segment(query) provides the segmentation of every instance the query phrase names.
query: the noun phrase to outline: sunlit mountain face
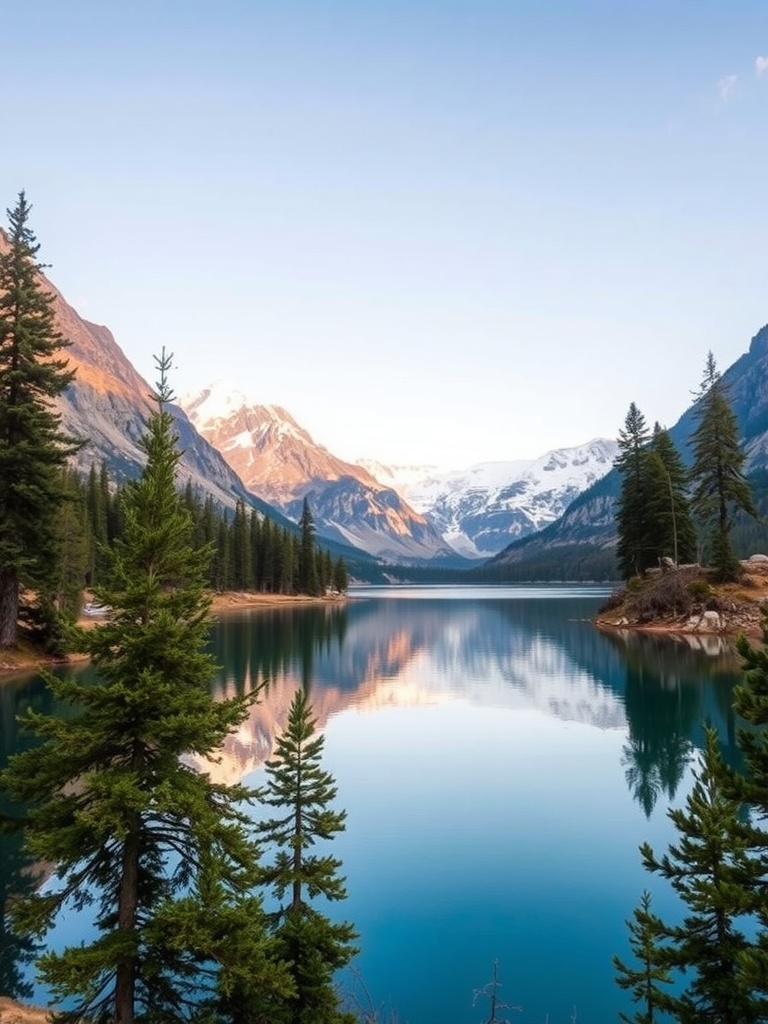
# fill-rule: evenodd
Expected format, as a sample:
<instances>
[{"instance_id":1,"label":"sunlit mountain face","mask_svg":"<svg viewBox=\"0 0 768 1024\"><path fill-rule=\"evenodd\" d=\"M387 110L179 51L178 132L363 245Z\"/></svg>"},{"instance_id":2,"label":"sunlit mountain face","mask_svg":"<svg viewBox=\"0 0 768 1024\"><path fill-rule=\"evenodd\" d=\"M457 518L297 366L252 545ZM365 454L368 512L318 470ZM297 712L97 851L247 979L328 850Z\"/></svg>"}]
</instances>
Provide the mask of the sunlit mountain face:
<instances>
[{"instance_id":1,"label":"sunlit mountain face","mask_svg":"<svg viewBox=\"0 0 768 1024\"><path fill-rule=\"evenodd\" d=\"M395 490L377 481L365 468L339 459L313 440L283 407L252 403L241 393L220 382L184 398L182 404L199 433L218 450L252 493L272 504L296 522L300 518L304 500L308 501L319 535L353 545L385 561L395 563L430 562L441 559L457 561L456 554L426 517L412 508Z\"/></svg>"}]
</instances>

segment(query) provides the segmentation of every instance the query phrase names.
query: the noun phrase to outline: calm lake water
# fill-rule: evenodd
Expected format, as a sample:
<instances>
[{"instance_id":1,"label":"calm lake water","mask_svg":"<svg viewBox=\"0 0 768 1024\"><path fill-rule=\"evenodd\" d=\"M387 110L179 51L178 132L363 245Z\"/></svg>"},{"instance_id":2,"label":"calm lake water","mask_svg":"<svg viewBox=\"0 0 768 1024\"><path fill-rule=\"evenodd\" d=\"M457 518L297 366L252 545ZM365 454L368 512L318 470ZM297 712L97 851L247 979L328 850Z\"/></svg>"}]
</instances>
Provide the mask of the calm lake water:
<instances>
[{"instance_id":1,"label":"calm lake water","mask_svg":"<svg viewBox=\"0 0 768 1024\"><path fill-rule=\"evenodd\" d=\"M729 761L737 757L730 695L737 677L733 656L714 639L704 646L637 635L603 635L588 622L608 591L592 588L418 588L353 589L347 605L236 612L219 620L211 639L223 673L215 686L222 694L269 679L265 699L227 745L218 771L223 778L258 784L297 685L309 685L316 714L326 737L325 765L337 777L339 805L348 810L347 829L328 849L343 860L349 897L337 912L358 927L361 951L355 966L376 1007L397 1013L400 1024L472 1024L488 1018L488 1001L472 998L490 979L497 960L502 998L523 1011L499 1013L520 1022L599 1024L614 1020L629 1003L615 985L611 955L628 956L625 921L647 887L661 916L678 917L679 909L667 888L642 870L637 846L645 840L662 850L672 836L665 809L684 800L690 786L690 765L708 720L719 727ZM2 758L20 746L13 717L28 704L49 709L50 699L38 679L1 684ZM15 939L0 934L0 992L42 999ZM5 841L0 884L4 904L21 881L19 851ZM82 925L76 919L64 922L52 941L73 941ZM351 989L356 980L346 971L339 981Z\"/></svg>"}]
</instances>

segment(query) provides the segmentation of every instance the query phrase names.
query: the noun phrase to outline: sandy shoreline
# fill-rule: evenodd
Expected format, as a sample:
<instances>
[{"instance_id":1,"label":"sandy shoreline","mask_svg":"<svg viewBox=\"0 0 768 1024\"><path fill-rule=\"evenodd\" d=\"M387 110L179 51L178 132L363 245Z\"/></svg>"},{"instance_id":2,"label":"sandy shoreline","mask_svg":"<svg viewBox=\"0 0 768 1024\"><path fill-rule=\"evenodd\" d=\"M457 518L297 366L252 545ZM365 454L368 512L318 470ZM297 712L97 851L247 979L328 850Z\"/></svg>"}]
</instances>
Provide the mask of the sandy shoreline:
<instances>
[{"instance_id":1,"label":"sandy shoreline","mask_svg":"<svg viewBox=\"0 0 768 1024\"><path fill-rule=\"evenodd\" d=\"M42 1008L24 1005L6 997L0 997L0 1024L43 1024L50 1020L49 1011Z\"/></svg>"},{"instance_id":2,"label":"sandy shoreline","mask_svg":"<svg viewBox=\"0 0 768 1024\"><path fill-rule=\"evenodd\" d=\"M311 597L304 595L293 595L273 594L254 592L226 592L213 594L211 600L211 612L214 617L223 612L243 608L262 608L290 605L322 605L343 603L347 598L343 595L331 597Z\"/></svg>"}]
</instances>

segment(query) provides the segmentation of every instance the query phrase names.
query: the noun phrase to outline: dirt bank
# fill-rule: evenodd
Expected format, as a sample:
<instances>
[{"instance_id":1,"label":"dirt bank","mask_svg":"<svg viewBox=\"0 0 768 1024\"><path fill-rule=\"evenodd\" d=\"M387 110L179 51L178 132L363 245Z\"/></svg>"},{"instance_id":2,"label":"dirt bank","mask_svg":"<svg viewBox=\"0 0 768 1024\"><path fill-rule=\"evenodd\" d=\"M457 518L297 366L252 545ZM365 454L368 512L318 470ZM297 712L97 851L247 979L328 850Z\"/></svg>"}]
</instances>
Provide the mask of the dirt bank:
<instances>
[{"instance_id":1,"label":"dirt bank","mask_svg":"<svg viewBox=\"0 0 768 1024\"><path fill-rule=\"evenodd\" d=\"M724 584L713 582L708 570L696 565L648 571L645 576L614 592L593 621L598 627L610 629L632 629L663 633L714 634L733 637L742 634L752 639L762 639L763 625L768 607L768 560L762 562L762 555L758 561L750 559L741 563L742 575L737 582Z\"/></svg>"},{"instance_id":2,"label":"dirt bank","mask_svg":"<svg viewBox=\"0 0 768 1024\"><path fill-rule=\"evenodd\" d=\"M48 1011L43 1009L20 1004L6 997L0 997L0 1024L45 1024L49 1019Z\"/></svg>"}]
</instances>

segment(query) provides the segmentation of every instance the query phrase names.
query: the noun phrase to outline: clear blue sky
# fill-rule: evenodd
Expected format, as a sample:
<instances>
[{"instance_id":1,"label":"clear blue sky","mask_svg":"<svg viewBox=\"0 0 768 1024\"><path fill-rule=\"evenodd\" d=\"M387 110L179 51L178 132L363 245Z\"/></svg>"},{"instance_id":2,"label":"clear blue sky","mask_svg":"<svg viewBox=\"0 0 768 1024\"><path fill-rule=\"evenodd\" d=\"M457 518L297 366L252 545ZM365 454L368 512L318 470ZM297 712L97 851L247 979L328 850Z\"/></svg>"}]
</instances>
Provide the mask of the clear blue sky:
<instances>
[{"instance_id":1,"label":"clear blue sky","mask_svg":"<svg viewBox=\"0 0 768 1024\"><path fill-rule=\"evenodd\" d=\"M615 436L633 399L649 419L671 424L688 404L710 348L725 369L768 318L768 8L764 0L529 0L346 0L136 0L121 4L92 0L4 1L2 13L0 206L9 207L22 187L33 205L32 222L54 281L83 316L109 326L137 370L154 380L152 355L164 345L175 353L177 392L199 389L214 378L229 378L258 401L283 404L319 441L341 456L463 467L477 461L531 457L596 436Z\"/></svg>"}]
</instances>

